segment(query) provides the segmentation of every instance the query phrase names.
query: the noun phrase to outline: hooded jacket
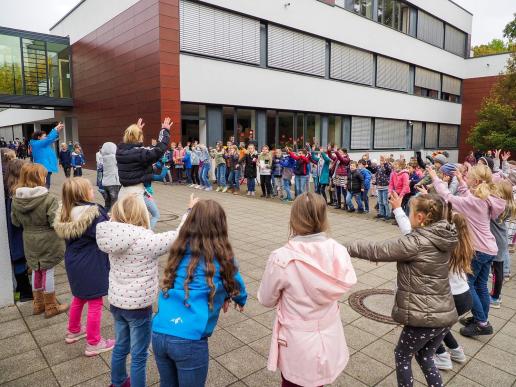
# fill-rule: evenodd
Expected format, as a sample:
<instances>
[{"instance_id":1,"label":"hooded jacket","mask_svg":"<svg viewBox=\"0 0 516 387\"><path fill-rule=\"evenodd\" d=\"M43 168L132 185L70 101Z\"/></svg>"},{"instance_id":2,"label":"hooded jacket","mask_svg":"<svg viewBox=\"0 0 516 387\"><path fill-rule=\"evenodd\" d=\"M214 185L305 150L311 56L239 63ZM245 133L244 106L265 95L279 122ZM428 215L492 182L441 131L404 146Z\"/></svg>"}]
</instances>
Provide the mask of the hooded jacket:
<instances>
[{"instance_id":1,"label":"hooded jacket","mask_svg":"<svg viewBox=\"0 0 516 387\"><path fill-rule=\"evenodd\" d=\"M23 227L23 242L27 261L30 268L34 270L52 268L63 260L65 247L63 242L57 235L53 227L56 213L58 206L58 201L56 197L48 192L48 189L44 187L36 187L32 188L22 187L16 190L12 203L12 212L11 214L12 224L17 227Z\"/></svg>"},{"instance_id":2,"label":"hooded jacket","mask_svg":"<svg viewBox=\"0 0 516 387\"><path fill-rule=\"evenodd\" d=\"M252 154L250 154L246 153L243 158L239 160L243 163L245 163L244 172L244 177L247 179L255 179L257 176L257 170L258 154L256 151Z\"/></svg>"},{"instance_id":3,"label":"hooded jacket","mask_svg":"<svg viewBox=\"0 0 516 387\"><path fill-rule=\"evenodd\" d=\"M66 241L65 262L65 267L73 296L83 299L94 299L108 295L108 282L110 265L108 255L100 250L96 241L96 228L99 223L109 221L106 211L101 207L92 203L83 203L82 205L76 206L71 210L71 221L61 222L61 206L57 212L54 228L58 236Z\"/></svg>"},{"instance_id":4,"label":"hooded jacket","mask_svg":"<svg viewBox=\"0 0 516 387\"><path fill-rule=\"evenodd\" d=\"M296 384L306 386L316 386L332 383L346 366L349 356L339 311L338 300L356 283L357 279L348 253L345 248L334 240L323 233L293 238L283 247L272 252L267 263L258 292L258 301L266 307L276 307L276 318L274 324L268 361L268 370L275 371L278 367L286 379Z\"/></svg>"},{"instance_id":5,"label":"hooded jacket","mask_svg":"<svg viewBox=\"0 0 516 387\"><path fill-rule=\"evenodd\" d=\"M59 140L59 133L55 127L50 132L45 138L38 140L34 140L34 139L29 142L32 152L33 162L42 165L46 168L48 172L54 173L58 173L58 164L56 152L54 148L54 143Z\"/></svg>"},{"instance_id":6,"label":"hooded jacket","mask_svg":"<svg viewBox=\"0 0 516 387\"><path fill-rule=\"evenodd\" d=\"M391 173L389 185L389 193L392 193L394 191L401 197L405 196L405 195L410 193L410 189L409 176L408 171L404 170L398 171L400 172L394 171Z\"/></svg>"},{"instance_id":7,"label":"hooded jacket","mask_svg":"<svg viewBox=\"0 0 516 387\"><path fill-rule=\"evenodd\" d=\"M289 152L289 156L294 160L296 161L296 165L293 171L296 176L305 176L309 174L308 167L310 163L310 159L307 156L303 155L297 155L297 154L293 152Z\"/></svg>"},{"instance_id":8,"label":"hooded jacket","mask_svg":"<svg viewBox=\"0 0 516 387\"><path fill-rule=\"evenodd\" d=\"M353 257L367 259L377 262L397 262L397 287L394 306L392 312L392 318L398 323L409 326L431 328L450 327L456 322L458 318L449 282L449 261L451 253L458 242L458 235L454 226L445 221L439 221L428 226L415 229L409 234L402 237L380 242L358 241L352 242L348 247L349 254Z\"/></svg>"},{"instance_id":9,"label":"hooded jacket","mask_svg":"<svg viewBox=\"0 0 516 387\"><path fill-rule=\"evenodd\" d=\"M271 153L264 154L263 152L259 154L258 159L259 160L258 165L260 175L271 175L272 171L272 164L273 158Z\"/></svg>"},{"instance_id":10,"label":"hooded jacket","mask_svg":"<svg viewBox=\"0 0 516 387\"><path fill-rule=\"evenodd\" d=\"M327 154L336 164L338 160L338 164L336 166L335 175L340 176L348 176L348 170L350 162L350 158L348 154L341 155L338 151L334 153L328 150Z\"/></svg>"},{"instance_id":11,"label":"hooded jacket","mask_svg":"<svg viewBox=\"0 0 516 387\"><path fill-rule=\"evenodd\" d=\"M103 172L102 185L106 187L109 186L119 186L120 182L118 174L118 170L116 156L117 148L116 144L111 142L107 142L103 144L100 152L102 156L103 164Z\"/></svg>"},{"instance_id":12,"label":"hooded jacket","mask_svg":"<svg viewBox=\"0 0 516 387\"><path fill-rule=\"evenodd\" d=\"M329 181L330 170L329 172L331 160L329 156L324 152L320 152L319 157L313 150L310 156L313 161L318 165L316 169L320 184L329 185L330 179Z\"/></svg>"}]
</instances>

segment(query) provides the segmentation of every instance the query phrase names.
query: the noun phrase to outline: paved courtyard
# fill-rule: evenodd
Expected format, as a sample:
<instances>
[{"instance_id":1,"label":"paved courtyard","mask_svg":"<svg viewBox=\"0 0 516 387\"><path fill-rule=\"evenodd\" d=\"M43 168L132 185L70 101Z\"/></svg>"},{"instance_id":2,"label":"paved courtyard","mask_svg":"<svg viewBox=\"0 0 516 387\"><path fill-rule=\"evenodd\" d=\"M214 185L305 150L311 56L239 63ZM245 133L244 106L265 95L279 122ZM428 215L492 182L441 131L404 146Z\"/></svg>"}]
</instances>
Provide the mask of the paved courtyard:
<instances>
[{"instance_id":1,"label":"paved courtyard","mask_svg":"<svg viewBox=\"0 0 516 387\"><path fill-rule=\"evenodd\" d=\"M182 215L191 191L202 198L214 198L225 207L229 220L231 241L250 296L243 314L233 310L221 315L218 326L210 340L210 367L207 386L279 386L279 374L267 371L266 366L274 311L260 305L255 297L269 253L287 241L290 204L212 192L202 192L184 187L155 184L156 195L162 216L157 230L162 231L177 227L178 221L174 215ZM40 316L31 316L31 303L0 309L0 384L8 386L108 386L110 382L110 353L89 359L83 355L84 341L68 346L63 339L67 324L67 315L61 315L47 320ZM502 309L491 311L490 320L495 330L495 335L474 340L460 337L469 361L462 365L454 364L454 371L441 372L448 386L513 386L516 380L516 279L504 284ZM341 300L341 315L351 356L348 366L336 382L334 386L396 386L393 349L400 331L400 327L370 320L353 311L346 302L349 294ZM331 235L341 243L356 239L383 240L399 235L396 226L373 220L372 216L349 215L333 209L330 213ZM353 259L353 264L358 276L358 283L351 291L373 288L392 289L396 272L395 264L376 265ZM61 302L70 302L71 295L64 267L61 263L56 272L56 291ZM113 337L113 321L109 312L106 296L102 326L103 336ZM155 385L160 381L151 350L148 365L147 385ZM426 384L418 366L414 363L414 373L418 386ZM63 176L54 177L53 189L58 193ZM86 176L94 180L94 173L86 170ZM162 267L165 258L159 260Z\"/></svg>"}]
</instances>

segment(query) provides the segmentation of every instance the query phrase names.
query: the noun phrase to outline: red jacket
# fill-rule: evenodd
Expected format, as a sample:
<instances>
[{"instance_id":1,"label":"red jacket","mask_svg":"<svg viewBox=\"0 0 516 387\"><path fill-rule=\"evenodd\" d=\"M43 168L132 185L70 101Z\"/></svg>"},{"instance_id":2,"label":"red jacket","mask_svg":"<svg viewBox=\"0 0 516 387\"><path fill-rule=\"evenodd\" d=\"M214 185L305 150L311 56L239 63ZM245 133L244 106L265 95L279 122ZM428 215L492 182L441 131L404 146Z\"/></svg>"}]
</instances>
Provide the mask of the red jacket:
<instances>
[{"instance_id":1,"label":"red jacket","mask_svg":"<svg viewBox=\"0 0 516 387\"><path fill-rule=\"evenodd\" d=\"M389 193L392 193L394 191L400 196L402 197L409 193L410 193L410 189L409 176L408 171L404 170L398 172L393 171L390 176L389 189Z\"/></svg>"},{"instance_id":2,"label":"red jacket","mask_svg":"<svg viewBox=\"0 0 516 387\"><path fill-rule=\"evenodd\" d=\"M348 155L347 154L343 155L340 155L339 152L335 152L333 155L331 151L326 152L330 158L335 162L337 160L339 161L338 166L336 171L336 175L341 176L347 176L348 174L348 167L350 163L350 159Z\"/></svg>"}]
</instances>

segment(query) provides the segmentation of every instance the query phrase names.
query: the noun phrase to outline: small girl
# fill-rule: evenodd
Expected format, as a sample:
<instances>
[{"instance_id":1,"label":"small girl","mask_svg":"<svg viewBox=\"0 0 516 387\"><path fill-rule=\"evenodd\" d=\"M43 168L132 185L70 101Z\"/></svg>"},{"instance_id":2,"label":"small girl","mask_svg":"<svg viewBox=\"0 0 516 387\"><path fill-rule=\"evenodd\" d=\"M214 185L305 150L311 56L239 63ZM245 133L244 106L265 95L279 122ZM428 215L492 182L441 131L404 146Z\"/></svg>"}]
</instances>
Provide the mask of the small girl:
<instances>
[{"instance_id":1,"label":"small girl","mask_svg":"<svg viewBox=\"0 0 516 387\"><path fill-rule=\"evenodd\" d=\"M105 202L105 208L108 213L112 206L118 199L118 195L121 187L118 172L116 157L117 146L111 142L107 142L102 145L100 152L102 157L103 167L102 185L105 192L104 196Z\"/></svg>"},{"instance_id":2,"label":"small girl","mask_svg":"<svg viewBox=\"0 0 516 387\"><path fill-rule=\"evenodd\" d=\"M319 151L319 156L316 151L311 151L311 159L316 163L317 167L315 168L318 178L318 189L317 193L323 196L324 199L327 203L326 188L330 183L329 173L331 160L327 153L323 151Z\"/></svg>"},{"instance_id":3,"label":"small girl","mask_svg":"<svg viewBox=\"0 0 516 387\"><path fill-rule=\"evenodd\" d=\"M221 143L217 143L216 147L213 151L215 162L215 174L218 187L216 191L219 192L227 192L226 175L226 162L225 158L226 152L224 148Z\"/></svg>"},{"instance_id":4,"label":"small girl","mask_svg":"<svg viewBox=\"0 0 516 387\"><path fill-rule=\"evenodd\" d=\"M58 236L66 241L65 266L73 297L70 307L68 330L64 341L69 344L75 343L86 336L87 345L85 351L85 356L94 356L113 349L114 340L102 338L100 330L103 306L103 297L108 294L109 260L108 255L100 250L96 241L96 226L109 220L105 209L94 203L95 195L93 188L87 179L80 177L65 180L62 189L62 204L57 212L54 227ZM81 326L81 318L83 307L88 304L87 327Z\"/></svg>"},{"instance_id":5,"label":"small girl","mask_svg":"<svg viewBox=\"0 0 516 387\"><path fill-rule=\"evenodd\" d=\"M283 191L284 195L282 200L288 202L292 202L291 187L291 182L294 175L293 171L296 166L296 161L286 154L281 160L282 174L282 179Z\"/></svg>"},{"instance_id":6,"label":"small girl","mask_svg":"<svg viewBox=\"0 0 516 387\"><path fill-rule=\"evenodd\" d=\"M156 298L159 289L158 278L158 258L169 250L178 233L176 230L158 234L154 234L150 229L148 211L138 194L128 194L115 203L112 209L111 221L97 224L97 243L100 249L109 254L110 265L108 298L115 323L115 344L112 355L112 370L111 381L115 387L132 385L144 387L146 378L146 364L151 334L152 305ZM126 368L126 360L129 353L131 354L131 372L129 380ZM190 208L195 204L196 198L190 197ZM187 217L185 213L178 229L179 230Z\"/></svg>"},{"instance_id":7,"label":"small girl","mask_svg":"<svg viewBox=\"0 0 516 387\"><path fill-rule=\"evenodd\" d=\"M85 164L85 159L81 148L79 144L74 145L74 151L71 155L71 165L73 169L73 177L82 176L82 168Z\"/></svg>"},{"instance_id":8,"label":"small girl","mask_svg":"<svg viewBox=\"0 0 516 387\"><path fill-rule=\"evenodd\" d=\"M244 176L247 181L247 196L255 196L255 187L257 174L257 170L258 154L253 144L249 144L242 159L241 157L241 162L245 163L244 172Z\"/></svg>"},{"instance_id":9,"label":"small girl","mask_svg":"<svg viewBox=\"0 0 516 387\"><path fill-rule=\"evenodd\" d=\"M272 156L269 151L269 147L265 145L262 147L262 151L258 158L259 162L258 166L260 174L260 182L262 193L261 197L272 198L272 184L271 180L272 166Z\"/></svg>"},{"instance_id":10,"label":"small girl","mask_svg":"<svg viewBox=\"0 0 516 387\"><path fill-rule=\"evenodd\" d=\"M152 346L160 377L161 387L176 386L204 386L207 377L209 360L208 341L217 323L222 308L226 311L231 299L242 313L247 298L246 289L229 241L226 215L221 205L212 200L203 200L194 205L190 213L172 246L165 268L162 290L159 295L157 314L153 317L152 330Z\"/></svg>"},{"instance_id":11,"label":"small girl","mask_svg":"<svg viewBox=\"0 0 516 387\"><path fill-rule=\"evenodd\" d=\"M282 184L282 167L281 163L282 157L282 153L281 149L275 149L272 160L272 167L271 172L272 176L272 180L273 196L282 198L282 193L283 189Z\"/></svg>"},{"instance_id":12,"label":"small girl","mask_svg":"<svg viewBox=\"0 0 516 387\"><path fill-rule=\"evenodd\" d=\"M347 191L346 191L348 176L348 170L350 162L351 161L346 149L341 148L337 149L333 154L332 151L332 147L328 146L327 155L334 161L333 183L335 187L335 209L341 209L341 200L343 197L343 205L342 209L347 210L346 200L347 198Z\"/></svg>"},{"instance_id":13,"label":"small girl","mask_svg":"<svg viewBox=\"0 0 516 387\"><path fill-rule=\"evenodd\" d=\"M390 176L388 191L390 195L394 192L402 198L403 198L407 195L410 195L410 185L409 172L405 169L406 165L405 161L401 159L398 160L393 163L393 170ZM405 200L404 204L406 207L407 202Z\"/></svg>"},{"instance_id":14,"label":"small girl","mask_svg":"<svg viewBox=\"0 0 516 387\"><path fill-rule=\"evenodd\" d=\"M283 386L318 386L332 383L344 369L349 359L349 355L339 311L338 301L357 281L347 249L325 234L328 230L327 205L325 201L320 195L308 192L297 197L292 206L290 220L290 240L285 246L272 252L267 263L258 292L258 301L266 307L276 307L276 317L274 325L268 362L268 369L274 372L278 367L282 373Z\"/></svg>"},{"instance_id":15,"label":"small girl","mask_svg":"<svg viewBox=\"0 0 516 387\"><path fill-rule=\"evenodd\" d=\"M228 152L226 156L227 164L229 172L228 181L228 187L232 188L234 195L240 195L240 160L238 147L235 145L231 145Z\"/></svg>"},{"instance_id":16,"label":"small girl","mask_svg":"<svg viewBox=\"0 0 516 387\"><path fill-rule=\"evenodd\" d=\"M395 350L396 373L399 386L412 386L414 381L412 373L411 362L414 355L422 370L428 385L443 386L442 379L433 359L436 350L458 317L448 280L450 258L452 253L465 237L463 229L457 228L446 220L446 202L435 195L421 195L412 199L410 203L410 223L413 231L403 237L382 242L355 241L348 246L350 256L380 262L397 262L397 286L392 316L393 320L404 326Z\"/></svg>"},{"instance_id":17,"label":"small girl","mask_svg":"<svg viewBox=\"0 0 516 387\"><path fill-rule=\"evenodd\" d=\"M29 266L32 270L33 314L38 315L44 312L46 319L68 311L68 304L58 304L55 296L54 279L54 267L63 260L65 247L63 242L56 233L53 227L59 200L46 189L47 170L41 165L28 163L21 167L20 177L13 199L11 217L14 226L23 228L23 243L26 258Z\"/></svg>"},{"instance_id":18,"label":"small girl","mask_svg":"<svg viewBox=\"0 0 516 387\"><path fill-rule=\"evenodd\" d=\"M66 143L62 143L60 148L59 155L59 163L63 168L64 173L66 178L70 178L71 160L71 153L68 149L68 147Z\"/></svg>"}]
</instances>

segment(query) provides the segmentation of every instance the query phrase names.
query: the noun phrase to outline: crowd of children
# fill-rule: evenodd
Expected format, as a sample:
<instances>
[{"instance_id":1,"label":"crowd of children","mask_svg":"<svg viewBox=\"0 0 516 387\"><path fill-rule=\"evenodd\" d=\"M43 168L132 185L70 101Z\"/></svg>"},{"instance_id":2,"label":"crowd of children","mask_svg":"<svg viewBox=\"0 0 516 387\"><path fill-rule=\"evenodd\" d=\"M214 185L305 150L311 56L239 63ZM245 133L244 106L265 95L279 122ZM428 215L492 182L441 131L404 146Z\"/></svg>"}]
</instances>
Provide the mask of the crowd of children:
<instances>
[{"instance_id":1,"label":"crowd of children","mask_svg":"<svg viewBox=\"0 0 516 387\"><path fill-rule=\"evenodd\" d=\"M169 147L171 122L167 117L152 147L143 146L143 120L126 129L122 144L105 143L97 155L98 185L103 192L107 209L95 203L93 186L81 174L80 147L69 165L79 171L63 182L60 200L47 189L47 171L42 165L19 160L11 149L1 150L13 275L22 300L33 300L33 313L50 318L69 310L67 331L63 333L65 342L71 345L85 338L85 356L93 356L112 350L112 386L145 386L148 349L151 343L162 386L204 386L209 366L208 339L215 329L220 312L226 312L231 303L243 312L248 294L229 240L226 213L217 201L192 198L177 230L161 233L151 231L157 219L151 183L163 177L212 190L209 174L213 160L218 191L239 193L242 174L247 183L248 196L254 196L258 175L263 197L292 201L291 183L294 179L295 199L291 209L289 242L270 254L258 292L259 303L276 309L268 363L269 370L281 370L282 386L314 386L332 383L345 368L349 356L337 301L357 282L350 256L378 262L399 262L393 318L404 327L394 353L399 386L413 386L411 361L415 357L429 385L443 386L439 370L453 369L453 362L466 362L464 351L449 329L458 321L464 326L459 332L466 337L493 334L488 309L501 307L504 276L510 276L508 228L516 216L514 193L516 167L507 151L458 164L448 163L444 153L435 154L425 162L419 153L409 161L382 156L379 163L365 156L357 161L351 160L345 149L307 145L304 149L269 150L265 145L258 154L255 143L241 148L231 143L212 150L198 143ZM378 196L378 218L395 220L403 236L384 242L356 241L343 246L328 236L328 205L354 212L369 212L369 191ZM59 303L55 297L54 268L64 259L72 296L71 305ZM114 339L101 336L103 297L107 295L114 320ZM158 257L168 254L162 281L158 280ZM157 163L173 172L167 174L155 170ZM88 309L85 325L80 319L85 305ZM153 318L152 304L158 301L158 310ZM491 272L493 284L491 293L487 287ZM310 176L316 192L310 192ZM130 353L130 371L125 367ZM472 317L463 317L471 309Z\"/></svg>"}]
</instances>

